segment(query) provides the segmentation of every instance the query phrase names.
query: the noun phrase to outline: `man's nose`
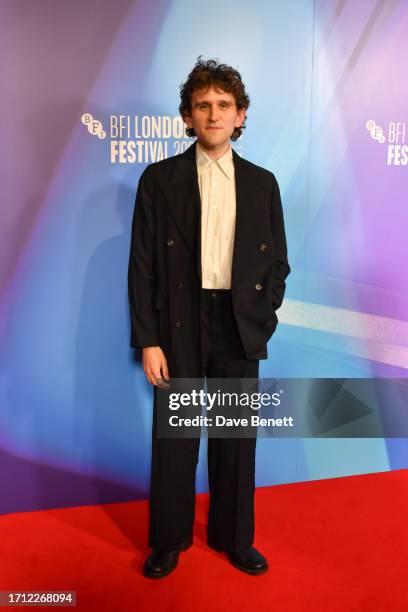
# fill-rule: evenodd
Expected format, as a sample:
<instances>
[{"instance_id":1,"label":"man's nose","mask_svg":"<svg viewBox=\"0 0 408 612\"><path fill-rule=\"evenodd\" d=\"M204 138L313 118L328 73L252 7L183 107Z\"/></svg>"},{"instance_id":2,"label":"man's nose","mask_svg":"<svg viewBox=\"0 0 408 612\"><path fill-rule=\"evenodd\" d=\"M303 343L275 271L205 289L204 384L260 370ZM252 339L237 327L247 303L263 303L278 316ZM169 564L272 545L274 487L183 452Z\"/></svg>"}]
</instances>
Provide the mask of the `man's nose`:
<instances>
[{"instance_id":1,"label":"man's nose","mask_svg":"<svg viewBox=\"0 0 408 612\"><path fill-rule=\"evenodd\" d=\"M217 107L210 107L209 119L212 121L213 121L217 120L218 116L218 111Z\"/></svg>"}]
</instances>

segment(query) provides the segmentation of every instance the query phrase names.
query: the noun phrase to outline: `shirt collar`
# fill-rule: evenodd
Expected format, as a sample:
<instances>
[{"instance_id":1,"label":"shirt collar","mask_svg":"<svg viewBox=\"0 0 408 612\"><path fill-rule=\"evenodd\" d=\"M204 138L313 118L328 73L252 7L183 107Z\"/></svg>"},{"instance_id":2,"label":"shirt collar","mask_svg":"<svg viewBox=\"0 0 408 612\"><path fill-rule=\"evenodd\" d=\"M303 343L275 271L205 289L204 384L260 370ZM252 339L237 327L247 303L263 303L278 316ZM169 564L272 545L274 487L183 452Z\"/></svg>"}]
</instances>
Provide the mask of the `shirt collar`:
<instances>
[{"instance_id":1,"label":"shirt collar","mask_svg":"<svg viewBox=\"0 0 408 612\"><path fill-rule=\"evenodd\" d=\"M200 171L207 167L212 163L216 163L227 177L228 179L232 179L234 170L232 148L230 144L228 151L216 160L211 159L200 146L197 141L196 150L196 156L197 166Z\"/></svg>"}]
</instances>

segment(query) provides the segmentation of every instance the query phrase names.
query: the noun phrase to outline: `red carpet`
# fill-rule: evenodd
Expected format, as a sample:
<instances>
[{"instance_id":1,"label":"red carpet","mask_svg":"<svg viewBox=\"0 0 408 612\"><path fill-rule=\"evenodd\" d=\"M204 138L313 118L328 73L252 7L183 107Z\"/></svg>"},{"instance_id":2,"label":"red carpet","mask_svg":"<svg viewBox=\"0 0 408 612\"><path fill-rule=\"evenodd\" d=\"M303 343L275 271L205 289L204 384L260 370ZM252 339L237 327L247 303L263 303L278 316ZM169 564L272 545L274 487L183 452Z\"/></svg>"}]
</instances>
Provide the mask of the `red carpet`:
<instances>
[{"instance_id":1,"label":"red carpet","mask_svg":"<svg viewBox=\"0 0 408 612\"><path fill-rule=\"evenodd\" d=\"M77 610L116 611L145 611L192 612L225 610L242 611L374 612L408 610L407 572L408 528L408 470L262 488L256 490L256 545L269 560L270 571L261 576L249 576L232 567L223 555L207 548L205 542L205 526L208 498L205 494L197 497L196 525L194 546L180 556L179 567L167 578L155 581L144 578L140 572L146 554L147 502L132 502L4 515L0 517L1 557L0 590L77 590Z\"/></svg>"}]
</instances>

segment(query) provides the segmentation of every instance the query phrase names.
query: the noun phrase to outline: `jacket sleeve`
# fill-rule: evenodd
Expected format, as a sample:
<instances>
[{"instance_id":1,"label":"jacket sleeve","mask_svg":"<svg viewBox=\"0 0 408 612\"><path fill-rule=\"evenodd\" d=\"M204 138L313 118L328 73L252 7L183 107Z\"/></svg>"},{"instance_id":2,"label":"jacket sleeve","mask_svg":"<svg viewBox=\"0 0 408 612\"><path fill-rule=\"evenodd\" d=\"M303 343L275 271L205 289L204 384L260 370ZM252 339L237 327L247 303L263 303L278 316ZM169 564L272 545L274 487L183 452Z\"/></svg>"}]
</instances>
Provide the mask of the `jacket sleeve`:
<instances>
[{"instance_id":1,"label":"jacket sleeve","mask_svg":"<svg viewBox=\"0 0 408 612\"><path fill-rule=\"evenodd\" d=\"M159 336L157 312L153 307L154 303L155 275L155 216L152 178L147 167L142 174L139 180L135 202L132 225L128 275L128 293L131 322L131 333L130 346L136 348L159 345Z\"/></svg>"},{"instance_id":2,"label":"jacket sleeve","mask_svg":"<svg viewBox=\"0 0 408 612\"><path fill-rule=\"evenodd\" d=\"M290 274L290 268L287 257L287 248L286 239L282 206L279 187L274 175L273 177L272 206L272 229L275 252L275 265L273 279L273 289L272 293L274 310L276 310L281 306L286 288L285 278Z\"/></svg>"}]
</instances>

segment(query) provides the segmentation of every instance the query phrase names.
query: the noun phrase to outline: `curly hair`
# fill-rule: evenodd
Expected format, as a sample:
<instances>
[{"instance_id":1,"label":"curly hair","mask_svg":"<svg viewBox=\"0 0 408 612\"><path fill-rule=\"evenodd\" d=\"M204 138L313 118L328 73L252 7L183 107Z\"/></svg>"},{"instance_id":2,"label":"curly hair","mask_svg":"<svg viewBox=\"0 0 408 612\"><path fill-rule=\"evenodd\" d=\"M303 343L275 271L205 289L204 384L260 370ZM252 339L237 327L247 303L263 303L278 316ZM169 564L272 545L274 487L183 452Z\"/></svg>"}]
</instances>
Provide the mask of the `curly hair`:
<instances>
[{"instance_id":1,"label":"curly hair","mask_svg":"<svg viewBox=\"0 0 408 612\"><path fill-rule=\"evenodd\" d=\"M197 62L184 83L180 85L180 95L181 101L179 107L179 111L184 120L184 115L190 115L192 110L191 102L192 100L192 93L197 90L205 89L213 85L233 95L238 109L248 109L250 103L250 99L246 91L239 72L230 66L225 64L220 64L216 59L202 60L202 55L197 57ZM231 137L233 141L237 140L240 136L245 128L245 120L241 127L235 128ZM194 128L186 128L186 132L187 136L192 137L196 135Z\"/></svg>"}]
</instances>

